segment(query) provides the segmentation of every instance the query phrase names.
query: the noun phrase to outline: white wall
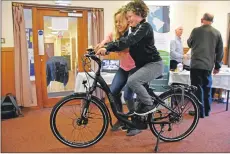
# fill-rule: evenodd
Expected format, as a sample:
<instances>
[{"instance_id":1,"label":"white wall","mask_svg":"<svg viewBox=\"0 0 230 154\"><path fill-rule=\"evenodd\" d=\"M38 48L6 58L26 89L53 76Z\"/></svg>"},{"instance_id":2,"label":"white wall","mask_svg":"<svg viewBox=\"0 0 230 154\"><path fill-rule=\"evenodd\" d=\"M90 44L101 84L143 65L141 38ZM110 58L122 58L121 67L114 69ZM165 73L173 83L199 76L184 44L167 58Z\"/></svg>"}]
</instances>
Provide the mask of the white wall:
<instances>
[{"instance_id":1,"label":"white wall","mask_svg":"<svg viewBox=\"0 0 230 154\"><path fill-rule=\"evenodd\" d=\"M227 21L228 13L230 13L230 1L201 1L198 7L197 14L196 26L200 26L200 20L202 17L204 13L208 12L214 15L214 20L213 27L214 27L219 30L222 36L223 41L225 48L227 45Z\"/></svg>"},{"instance_id":2,"label":"white wall","mask_svg":"<svg viewBox=\"0 0 230 154\"><path fill-rule=\"evenodd\" d=\"M1 18L5 20L2 20L2 36L0 37L5 38L5 44L2 44L2 47L14 47L13 40L14 39L13 36L13 24L12 13L12 9L11 2L7 1L3 1L1 2L2 4L2 11L1 9L2 16Z\"/></svg>"},{"instance_id":3,"label":"white wall","mask_svg":"<svg viewBox=\"0 0 230 154\"><path fill-rule=\"evenodd\" d=\"M171 21L171 33L173 36L174 38L175 34L175 30L179 25L183 26L184 30L182 35L182 39L184 47L188 47L187 44L187 40L189 37L192 30L193 29L196 22L197 10L197 6L196 4L187 2L188 3L183 2L181 3L173 3L171 6L171 13L170 17ZM197 1L196 3L198 3Z\"/></svg>"}]
</instances>

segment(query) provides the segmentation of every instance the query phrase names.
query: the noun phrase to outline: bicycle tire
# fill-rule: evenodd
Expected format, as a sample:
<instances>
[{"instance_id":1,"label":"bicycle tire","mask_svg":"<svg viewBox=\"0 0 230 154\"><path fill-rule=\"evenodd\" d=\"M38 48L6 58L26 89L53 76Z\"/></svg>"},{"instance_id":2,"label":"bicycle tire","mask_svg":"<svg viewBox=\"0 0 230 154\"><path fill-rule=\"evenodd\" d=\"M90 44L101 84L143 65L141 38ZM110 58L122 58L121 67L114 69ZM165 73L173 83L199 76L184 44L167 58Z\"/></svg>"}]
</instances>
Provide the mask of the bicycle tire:
<instances>
[{"instance_id":1,"label":"bicycle tire","mask_svg":"<svg viewBox=\"0 0 230 154\"><path fill-rule=\"evenodd\" d=\"M186 97L187 97L192 100L192 103L194 107L195 111L196 114L194 115L195 119L192 124L186 132L181 135L174 138L169 138L162 136L162 133L159 137L162 141L167 142L174 142L182 140L190 135L195 129L199 121L199 112L200 114L199 107L199 103L196 97L185 90L184 95ZM180 95L182 94L181 91L177 91L175 92L172 90L170 90L165 92L159 96L162 100L164 100L171 96L177 94L175 95ZM153 124L149 123L150 130L151 130L153 134L157 137L158 135L158 131L157 131L155 126L153 125L160 125L158 124ZM149 118L150 120L152 119L150 118Z\"/></svg>"},{"instance_id":2,"label":"bicycle tire","mask_svg":"<svg viewBox=\"0 0 230 154\"><path fill-rule=\"evenodd\" d=\"M102 139L105 134L107 131L109 123L109 118L108 113L103 104L97 97L93 96L91 98L91 102L89 103L92 103L97 106L100 110L103 116L103 126L100 132L95 139L89 142L83 143L74 143L69 141L62 137L62 136L59 132L56 126L56 117L57 113L62 106L68 102L72 100L85 99L86 99L86 93L75 93L75 94L65 97L61 100L53 107L50 117L50 127L55 137L62 143L68 146L75 148L85 148L91 146L95 144Z\"/></svg>"}]
</instances>

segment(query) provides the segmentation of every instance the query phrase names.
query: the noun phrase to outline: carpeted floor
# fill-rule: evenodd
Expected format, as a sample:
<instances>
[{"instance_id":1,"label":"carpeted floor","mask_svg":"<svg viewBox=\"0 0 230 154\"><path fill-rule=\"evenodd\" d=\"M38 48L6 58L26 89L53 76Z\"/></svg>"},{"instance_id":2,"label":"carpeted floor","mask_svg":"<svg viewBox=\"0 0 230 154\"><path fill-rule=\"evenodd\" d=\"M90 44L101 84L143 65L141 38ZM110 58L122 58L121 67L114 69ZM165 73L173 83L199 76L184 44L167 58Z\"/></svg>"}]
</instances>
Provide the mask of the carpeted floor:
<instances>
[{"instance_id":1,"label":"carpeted floor","mask_svg":"<svg viewBox=\"0 0 230 154\"><path fill-rule=\"evenodd\" d=\"M1 152L153 152L153 148L155 144L156 140L150 131L148 130L143 131L142 133L136 136L132 137L127 137L124 132L120 131L116 132L112 132L108 130L104 138L95 145L94 146L82 149L76 149L68 147L62 144L55 138L51 132L49 124L50 109L44 109L40 110L24 110L23 112L25 116L19 118L2 121L2 130L1 134L2 142L2 148ZM200 120L198 125L194 132L190 136L183 140L179 142L172 143L168 143L160 142L159 152L230 152L230 111L225 111L225 104L220 104L212 103L212 112L210 116L206 118Z\"/></svg>"}]
</instances>

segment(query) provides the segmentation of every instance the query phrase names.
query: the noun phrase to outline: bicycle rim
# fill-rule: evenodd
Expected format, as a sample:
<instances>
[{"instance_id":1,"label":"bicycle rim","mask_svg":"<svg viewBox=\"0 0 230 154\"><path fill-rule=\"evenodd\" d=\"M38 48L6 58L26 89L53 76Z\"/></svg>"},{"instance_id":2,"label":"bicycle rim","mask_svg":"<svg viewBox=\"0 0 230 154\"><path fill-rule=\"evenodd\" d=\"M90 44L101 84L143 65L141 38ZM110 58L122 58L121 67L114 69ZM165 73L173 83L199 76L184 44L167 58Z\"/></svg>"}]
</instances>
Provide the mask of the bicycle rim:
<instances>
[{"instance_id":1,"label":"bicycle rim","mask_svg":"<svg viewBox=\"0 0 230 154\"><path fill-rule=\"evenodd\" d=\"M97 108L98 110L94 114L90 114L88 110L88 123L84 125L82 125L78 127L77 122L81 114L81 110L79 113L73 113L73 109L70 108L74 106L76 110L76 104L78 103L73 103L70 101L74 101L85 100L86 96L81 94L78 96L73 96L67 97L62 100L56 104L52 110L50 118L50 126L52 131L54 135L59 141L68 146L76 148L83 148L94 145L95 144L100 140L102 139L108 129L109 119L107 111L104 108L101 102L93 97L91 99L89 110L93 108ZM59 112L60 114L62 110L69 112L67 111L72 112L71 118L65 114L64 115L70 119L67 123L67 119L61 118L57 119L59 114ZM89 139L89 135L93 136L93 135L92 131L87 130L87 126L91 126L91 130L95 130L99 132L91 139ZM102 125L101 128L96 128L97 124L96 123L98 119L102 121ZM85 137L84 141L83 139L76 142L76 136L79 137ZM70 132L70 133L66 131L67 127L69 128L73 127ZM71 140L66 138L70 135L67 134L71 134ZM95 120L91 119L94 117L99 118ZM65 129L60 129L60 125L63 128ZM84 101L79 104L80 105L85 102ZM66 105L68 103L71 105ZM79 132L82 131L81 133Z\"/></svg>"},{"instance_id":2,"label":"bicycle rim","mask_svg":"<svg viewBox=\"0 0 230 154\"><path fill-rule=\"evenodd\" d=\"M194 98L193 96L186 92L185 91L184 100L184 104L181 104L181 101L178 105L178 107L177 109L175 104L174 107L174 108L177 112L181 112L177 110L185 111L184 112L184 114L182 114L181 120L177 122L171 124L171 126L166 124L163 130L164 132L159 136L161 140L165 141L166 142L170 142L179 141L185 138L191 134L193 132L197 125L199 120L199 109L198 104ZM171 102L170 98L177 96L178 97L182 95L181 92L177 92L175 93L171 91L169 91L164 94L161 95L161 99L166 102L165 100L170 100ZM150 128L152 132L155 136L158 136L160 129L161 128L159 124L150 124ZM165 110L163 109L162 109L157 110L162 112L160 113L155 112L154 115L152 115L155 119L160 116L168 116L163 114L162 110ZM178 132L183 129L184 129L183 133L177 133L177 135L172 135L172 131L178 130L176 131ZM190 105L194 108L188 109L187 109L185 105L188 105L185 100L188 100ZM193 110L195 114L194 115L194 116L189 115L188 111L189 112L190 111ZM192 124L188 127L186 127L184 126L190 122ZM163 120L165 121L169 121L169 117L167 120L167 118ZM165 114L169 114L171 112L169 112ZM169 129L171 128L172 130ZM171 132L171 136L170 134Z\"/></svg>"}]
</instances>

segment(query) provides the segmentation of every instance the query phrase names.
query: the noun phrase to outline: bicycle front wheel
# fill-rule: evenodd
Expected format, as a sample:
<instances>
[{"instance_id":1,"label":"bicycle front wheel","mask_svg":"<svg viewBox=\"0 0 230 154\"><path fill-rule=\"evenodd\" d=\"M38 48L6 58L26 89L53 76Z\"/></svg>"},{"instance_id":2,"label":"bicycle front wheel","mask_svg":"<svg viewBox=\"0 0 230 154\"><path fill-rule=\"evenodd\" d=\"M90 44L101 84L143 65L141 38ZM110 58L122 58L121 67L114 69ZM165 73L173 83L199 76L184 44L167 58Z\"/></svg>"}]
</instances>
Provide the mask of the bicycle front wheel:
<instances>
[{"instance_id":1,"label":"bicycle front wheel","mask_svg":"<svg viewBox=\"0 0 230 154\"><path fill-rule=\"evenodd\" d=\"M179 91L174 92L173 90L169 90L161 95L159 97L164 101L167 106L171 108L176 112L180 114L180 117L177 117L171 113L171 111L160 105L159 106L156 112L148 116L151 116L150 120L155 120L159 119L160 120L156 122L166 121L172 123L170 124L165 124L163 128L163 133L158 137L162 140L166 142L172 142L179 141L185 138L191 134L193 132L197 125L199 120L199 103L195 97L195 96L185 91L184 96L185 97L182 97L182 93L183 92ZM159 132L160 132L161 128L160 124L151 124L150 122L150 128L152 132L155 136L158 136ZM194 115L190 115L188 111L194 111Z\"/></svg>"},{"instance_id":2,"label":"bicycle front wheel","mask_svg":"<svg viewBox=\"0 0 230 154\"><path fill-rule=\"evenodd\" d=\"M54 135L59 141L68 146L76 148L84 148L95 144L102 139L108 129L109 119L108 113L101 101L94 96L92 96L89 105L86 118L82 119L81 114L85 105L86 101L86 96L85 92L80 94L75 94L68 96L64 98L55 105L52 110L50 117L50 126L52 131Z\"/></svg>"}]
</instances>

